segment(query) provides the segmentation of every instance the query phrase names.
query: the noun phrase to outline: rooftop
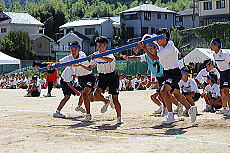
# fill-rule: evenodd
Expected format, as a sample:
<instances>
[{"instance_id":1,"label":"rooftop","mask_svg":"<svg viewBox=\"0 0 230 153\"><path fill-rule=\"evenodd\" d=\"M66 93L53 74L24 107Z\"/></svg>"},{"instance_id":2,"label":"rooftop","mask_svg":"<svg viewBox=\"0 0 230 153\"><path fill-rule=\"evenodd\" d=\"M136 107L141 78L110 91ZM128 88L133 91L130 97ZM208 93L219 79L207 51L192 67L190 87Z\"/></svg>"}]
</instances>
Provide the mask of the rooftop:
<instances>
[{"instance_id":1,"label":"rooftop","mask_svg":"<svg viewBox=\"0 0 230 153\"><path fill-rule=\"evenodd\" d=\"M19 24L34 25L43 26L44 24L39 21L29 14L28 13L14 12L1 12L11 19L10 23L13 24Z\"/></svg>"},{"instance_id":2,"label":"rooftop","mask_svg":"<svg viewBox=\"0 0 230 153\"><path fill-rule=\"evenodd\" d=\"M100 25L109 20L111 19L103 18L101 18L97 19L99 18L94 18L90 19L86 18L88 19L82 19L70 22L67 23L59 27L60 28L75 27L84 26L99 25Z\"/></svg>"},{"instance_id":3,"label":"rooftop","mask_svg":"<svg viewBox=\"0 0 230 153\"><path fill-rule=\"evenodd\" d=\"M121 12L119 13L134 12L140 11L138 12L145 11L160 12L171 13L176 13L176 12L169 10L166 8L157 7L157 6L149 4L144 4L133 8L131 8L127 10Z\"/></svg>"},{"instance_id":4,"label":"rooftop","mask_svg":"<svg viewBox=\"0 0 230 153\"><path fill-rule=\"evenodd\" d=\"M184 10L177 13L182 16L191 15L193 14L193 9L188 9ZM198 10L199 9L195 8L195 14L198 14Z\"/></svg>"}]
</instances>

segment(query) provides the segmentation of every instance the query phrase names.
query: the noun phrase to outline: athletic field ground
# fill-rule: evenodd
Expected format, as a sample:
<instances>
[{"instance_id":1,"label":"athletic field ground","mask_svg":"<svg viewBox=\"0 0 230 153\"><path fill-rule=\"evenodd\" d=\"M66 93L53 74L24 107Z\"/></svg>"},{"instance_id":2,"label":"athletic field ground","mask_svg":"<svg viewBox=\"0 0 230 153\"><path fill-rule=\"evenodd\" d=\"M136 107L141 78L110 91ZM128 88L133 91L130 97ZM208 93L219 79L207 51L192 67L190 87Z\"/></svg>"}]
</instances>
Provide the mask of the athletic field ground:
<instances>
[{"instance_id":1,"label":"athletic field ground","mask_svg":"<svg viewBox=\"0 0 230 153\"><path fill-rule=\"evenodd\" d=\"M120 101L122 105L122 113L125 124L120 125L116 125L115 110L110 109L104 114L99 113L103 102L95 102L91 103L92 115L92 122L86 123L81 122L83 114L74 110L79 97L72 97L62 111L67 117L67 119L53 118L52 115L63 96L61 89L54 89L53 92L54 97L47 98L41 97L35 98L27 97L23 97L27 92L22 89L1 89L0 92L0 146L0 153L10 152L11 153L42 153L46 152L59 153L111 153L143 153L147 152L152 153L166 152L170 153L174 152L181 153L196 153L194 152L204 153L208 152L215 153L226 153L230 151L230 116L226 116L209 113L203 113L201 112L205 105L202 98L196 103L198 107L199 115L195 124L190 124L190 118L184 117L185 121L178 121L178 117L175 115L176 123L169 125L162 125L160 121L164 118L155 116L152 112L158 107L151 102L149 97L155 90L120 92ZM42 95L46 93L46 90L42 90Z\"/></svg>"}]
</instances>

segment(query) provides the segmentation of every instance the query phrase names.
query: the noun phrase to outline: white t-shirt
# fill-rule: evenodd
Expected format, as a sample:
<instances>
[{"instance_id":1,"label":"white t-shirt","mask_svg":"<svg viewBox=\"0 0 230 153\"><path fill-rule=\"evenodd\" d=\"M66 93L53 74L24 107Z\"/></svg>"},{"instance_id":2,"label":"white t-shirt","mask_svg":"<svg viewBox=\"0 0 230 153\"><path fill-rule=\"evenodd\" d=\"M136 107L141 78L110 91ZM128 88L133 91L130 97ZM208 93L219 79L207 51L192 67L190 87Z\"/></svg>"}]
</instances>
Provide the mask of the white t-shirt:
<instances>
[{"instance_id":1,"label":"white t-shirt","mask_svg":"<svg viewBox=\"0 0 230 153\"><path fill-rule=\"evenodd\" d=\"M62 72L61 77L62 78L64 82L71 82L73 80L73 76L71 75L75 75L75 72L73 68L71 67L66 67L64 71Z\"/></svg>"},{"instance_id":2,"label":"white t-shirt","mask_svg":"<svg viewBox=\"0 0 230 153\"><path fill-rule=\"evenodd\" d=\"M183 92L190 93L192 92L199 93L198 87L194 79L190 78L188 78L187 82L185 82L182 80L180 80L179 85L180 88Z\"/></svg>"},{"instance_id":3,"label":"white t-shirt","mask_svg":"<svg viewBox=\"0 0 230 153\"><path fill-rule=\"evenodd\" d=\"M41 85L37 79L37 82L32 84L34 85L32 86L36 86L37 87L37 91L40 92L41 92Z\"/></svg>"},{"instance_id":4,"label":"white t-shirt","mask_svg":"<svg viewBox=\"0 0 230 153\"><path fill-rule=\"evenodd\" d=\"M23 82L25 82L28 87L30 83L30 79L25 78Z\"/></svg>"},{"instance_id":5,"label":"white t-shirt","mask_svg":"<svg viewBox=\"0 0 230 153\"><path fill-rule=\"evenodd\" d=\"M229 65L230 59L230 51L226 51L220 50L219 51L216 55L216 53L213 54L215 61L217 65L220 70L220 71L224 71L230 69L230 63Z\"/></svg>"},{"instance_id":6,"label":"white t-shirt","mask_svg":"<svg viewBox=\"0 0 230 153\"><path fill-rule=\"evenodd\" d=\"M179 67L178 56L179 50L175 47L173 42L172 41L168 41L168 44L164 47L160 46L158 51L157 54L159 58L160 64L163 66L164 70L174 69Z\"/></svg>"},{"instance_id":7,"label":"white t-shirt","mask_svg":"<svg viewBox=\"0 0 230 153\"><path fill-rule=\"evenodd\" d=\"M207 77L209 73L206 69L205 67L204 69L203 69L200 71L195 79L199 81L199 83L203 84L205 81L207 84ZM220 78L220 74L218 70L215 68L214 68L210 71L213 73L218 76L216 77L219 79Z\"/></svg>"},{"instance_id":8,"label":"white t-shirt","mask_svg":"<svg viewBox=\"0 0 230 153\"><path fill-rule=\"evenodd\" d=\"M15 78L10 78L9 80L9 84L12 85L16 85L17 81L17 79Z\"/></svg>"},{"instance_id":9,"label":"white t-shirt","mask_svg":"<svg viewBox=\"0 0 230 153\"><path fill-rule=\"evenodd\" d=\"M74 70L77 76L84 76L92 73L92 71L89 71L80 66L76 66L78 67L72 67L76 70ZM66 56L59 60L60 63L68 62L69 61L76 60L76 59L75 60L71 54L67 56ZM79 53L79 57L77 59L79 59L87 57L83 51L80 51ZM85 61L80 63L83 65L88 66L89 66L89 61Z\"/></svg>"},{"instance_id":10,"label":"white t-shirt","mask_svg":"<svg viewBox=\"0 0 230 153\"><path fill-rule=\"evenodd\" d=\"M215 85L214 83L212 87L210 84L206 86L204 91L205 93L209 93L210 94L212 98L217 98L221 96L220 92L220 88L215 82Z\"/></svg>"},{"instance_id":11,"label":"white t-shirt","mask_svg":"<svg viewBox=\"0 0 230 153\"><path fill-rule=\"evenodd\" d=\"M112 62L108 62L104 60L98 58L91 60L91 61L90 65L94 65L97 64L97 69L98 73L104 73L102 74L111 73L115 71L115 64L116 66L115 60L116 62L114 55L112 54L110 54L106 56L102 56L104 57L108 57L113 59L113 61ZM100 53L98 52L94 53L96 54Z\"/></svg>"},{"instance_id":12,"label":"white t-shirt","mask_svg":"<svg viewBox=\"0 0 230 153\"><path fill-rule=\"evenodd\" d=\"M119 79L119 87L120 91L122 88L126 88L126 84L125 86L126 80L125 79L121 79L120 81Z\"/></svg>"}]
</instances>

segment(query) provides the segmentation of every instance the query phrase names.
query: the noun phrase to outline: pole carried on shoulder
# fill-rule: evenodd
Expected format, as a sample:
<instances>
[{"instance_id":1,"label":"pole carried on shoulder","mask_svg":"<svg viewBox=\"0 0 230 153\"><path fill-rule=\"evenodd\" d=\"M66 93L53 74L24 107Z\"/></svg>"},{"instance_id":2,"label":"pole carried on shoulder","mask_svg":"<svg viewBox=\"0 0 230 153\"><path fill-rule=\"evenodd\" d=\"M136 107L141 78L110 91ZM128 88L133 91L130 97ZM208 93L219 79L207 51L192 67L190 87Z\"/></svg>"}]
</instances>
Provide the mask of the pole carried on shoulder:
<instances>
[{"instance_id":1,"label":"pole carried on shoulder","mask_svg":"<svg viewBox=\"0 0 230 153\"><path fill-rule=\"evenodd\" d=\"M79 59L69 61L64 63L60 63L55 65L50 66L50 69L47 69L47 67L45 67L38 69L38 71L43 72L47 71L51 69L54 69L62 67L67 66L78 63L89 60L105 56L111 54L118 52L120 52L131 48L136 47L138 46L138 42L136 42L131 44L130 44L117 48L101 53L93 55L92 57L87 57ZM159 35L155 37L151 38L141 41L141 42L146 43L151 41L155 41L165 38L165 35L163 34L161 35Z\"/></svg>"}]
</instances>

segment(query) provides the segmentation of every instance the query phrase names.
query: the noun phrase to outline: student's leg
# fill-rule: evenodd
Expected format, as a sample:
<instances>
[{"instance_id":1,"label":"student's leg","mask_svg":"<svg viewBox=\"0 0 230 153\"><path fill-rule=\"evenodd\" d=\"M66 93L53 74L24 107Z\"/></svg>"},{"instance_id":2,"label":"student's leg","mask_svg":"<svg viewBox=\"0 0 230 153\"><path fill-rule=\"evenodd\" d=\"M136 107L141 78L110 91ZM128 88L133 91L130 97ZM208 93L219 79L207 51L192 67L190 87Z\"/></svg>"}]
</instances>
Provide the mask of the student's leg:
<instances>
[{"instance_id":1,"label":"student's leg","mask_svg":"<svg viewBox=\"0 0 230 153\"><path fill-rule=\"evenodd\" d=\"M172 108L171 97L169 94L172 94L170 93L171 87L171 86L166 84L164 85L163 85L160 92L162 96L166 106L169 112L172 112Z\"/></svg>"},{"instance_id":2,"label":"student's leg","mask_svg":"<svg viewBox=\"0 0 230 153\"><path fill-rule=\"evenodd\" d=\"M111 102L102 95L103 90L101 88L97 87L94 93L94 100L97 101L102 101L106 103L107 103Z\"/></svg>"},{"instance_id":3,"label":"student's leg","mask_svg":"<svg viewBox=\"0 0 230 153\"><path fill-rule=\"evenodd\" d=\"M51 94L51 92L53 88L53 82L48 82L48 94Z\"/></svg>"},{"instance_id":4,"label":"student's leg","mask_svg":"<svg viewBox=\"0 0 230 153\"><path fill-rule=\"evenodd\" d=\"M221 92L222 102L223 108L227 108L229 105L230 107L229 103L230 105L230 97L229 92L229 88L223 88L222 90L221 88Z\"/></svg>"},{"instance_id":5,"label":"student's leg","mask_svg":"<svg viewBox=\"0 0 230 153\"><path fill-rule=\"evenodd\" d=\"M187 100L190 104L191 106L195 106L195 103L193 99L193 94L189 94L185 96Z\"/></svg>"},{"instance_id":6,"label":"student's leg","mask_svg":"<svg viewBox=\"0 0 230 153\"><path fill-rule=\"evenodd\" d=\"M159 92L157 92L150 96L151 99L156 105L161 106L161 104L159 100L158 101L157 96L159 96Z\"/></svg>"},{"instance_id":7,"label":"student's leg","mask_svg":"<svg viewBox=\"0 0 230 153\"><path fill-rule=\"evenodd\" d=\"M218 106L222 106L222 101L220 100L214 100L212 99L209 101L211 105Z\"/></svg>"},{"instance_id":8,"label":"student's leg","mask_svg":"<svg viewBox=\"0 0 230 153\"><path fill-rule=\"evenodd\" d=\"M184 106L185 106L186 109L190 109L190 104L189 103L183 95L181 94L179 89L174 89L173 93L176 99Z\"/></svg>"},{"instance_id":9,"label":"student's leg","mask_svg":"<svg viewBox=\"0 0 230 153\"><path fill-rule=\"evenodd\" d=\"M79 97L78 106L81 106L84 100L83 97L83 91L81 91L81 96Z\"/></svg>"},{"instance_id":10,"label":"student's leg","mask_svg":"<svg viewBox=\"0 0 230 153\"><path fill-rule=\"evenodd\" d=\"M61 110L69 99L70 99L70 95L65 95L63 99L61 101L57 109L58 111L62 111Z\"/></svg>"},{"instance_id":11,"label":"student's leg","mask_svg":"<svg viewBox=\"0 0 230 153\"><path fill-rule=\"evenodd\" d=\"M89 114L90 114L90 101L89 96L91 92L92 89L88 87L85 87L83 93L84 104L86 109L86 113Z\"/></svg>"},{"instance_id":12,"label":"student's leg","mask_svg":"<svg viewBox=\"0 0 230 153\"><path fill-rule=\"evenodd\" d=\"M118 95L112 95L113 102L115 106L116 114L117 112L117 117L121 117L121 106L118 99Z\"/></svg>"}]
</instances>

